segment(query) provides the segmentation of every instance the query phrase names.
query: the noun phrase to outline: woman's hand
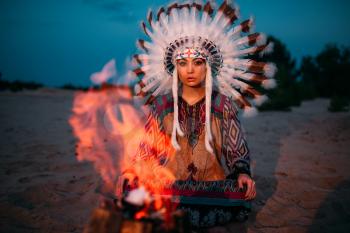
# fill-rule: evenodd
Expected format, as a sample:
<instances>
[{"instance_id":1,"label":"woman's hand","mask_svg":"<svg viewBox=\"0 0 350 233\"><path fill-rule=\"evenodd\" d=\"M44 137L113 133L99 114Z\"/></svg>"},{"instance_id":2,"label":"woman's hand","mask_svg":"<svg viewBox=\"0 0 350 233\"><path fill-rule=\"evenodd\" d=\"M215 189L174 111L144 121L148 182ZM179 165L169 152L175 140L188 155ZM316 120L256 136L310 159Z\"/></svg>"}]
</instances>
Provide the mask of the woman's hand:
<instances>
[{"instance_id":1,"label":"woman's hand","mask_svg":"<svg viewBox=\"0 0 350 233\"><path fill-rule=\"evenodd\" d=\"M255 198L256 194L255 182L251 178L249 175L245 174L239 174L237 181L238 183L239 188L243 189L244 186L246 186L245 198L246 200L250 200Z\"/></svg>"}]
</instances>

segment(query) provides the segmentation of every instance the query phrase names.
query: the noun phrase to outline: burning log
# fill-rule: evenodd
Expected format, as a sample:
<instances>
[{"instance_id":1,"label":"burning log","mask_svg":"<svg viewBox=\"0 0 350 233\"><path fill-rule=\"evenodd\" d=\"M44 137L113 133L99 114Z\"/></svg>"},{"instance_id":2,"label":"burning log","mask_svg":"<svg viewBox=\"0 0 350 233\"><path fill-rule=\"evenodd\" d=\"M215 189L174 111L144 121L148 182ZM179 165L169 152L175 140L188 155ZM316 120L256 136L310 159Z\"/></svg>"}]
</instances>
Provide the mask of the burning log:
<instances>
[{"instance_id":1,"label":"burning log","mask_svg":"<svg viewBox=\"0 0 350 233\"><path fill-rule=\"evenodd\" d=\"M103 205L93 211L88 224L85 227L83 233L188 233L192 232L189 220L187 216L183 211L175 210L171 213L168 221L162 220L156 212L139 219L135 219L135 211L141 208L130 204L130 203L121 207L114 202L104 201Z\"/></svg>"},{"instance_id":2,"label":"burning log","mask_svg":"<svg viewBox=\"0 0 350 233\"><path fill-rule=\"evenodd\" d=\"M92 215L88 224L84 229L84 233L115 233L120 232L120 228L122 223L122 215L120 212L109 210L111 209L105 208L98 208L93 211Z\"/></svg>"}]
</instances>

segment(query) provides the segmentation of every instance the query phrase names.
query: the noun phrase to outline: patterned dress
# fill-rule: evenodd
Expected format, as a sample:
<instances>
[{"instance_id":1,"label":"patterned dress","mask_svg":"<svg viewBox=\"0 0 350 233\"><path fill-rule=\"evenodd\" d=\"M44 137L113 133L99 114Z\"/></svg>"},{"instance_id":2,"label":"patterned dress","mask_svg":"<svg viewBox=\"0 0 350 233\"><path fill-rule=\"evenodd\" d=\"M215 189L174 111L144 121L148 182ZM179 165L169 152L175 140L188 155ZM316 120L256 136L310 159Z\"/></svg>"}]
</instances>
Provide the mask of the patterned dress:
<instances>
[{"instance_id":1,"label":"patterned dress","mask_svg":"<svg viewBox=\"0 0 350 233\"><path fill-rule=\"evenodd\" d=\"M235 219L242 220L246 217L250 207L250 202L244 200L242 191L237 188L236 181L238 174L243 173L250 175L250 162L249 151L237 115L237 111L231 99L216 92L212 92L211 125L213 137L212 146L216 155L210 154L205 147L205 97L194 105L190 105L179 96L179 119L180 127L185 134L182 138L178 134L177 139L181 149L175 152L173 148L165 141L171 137L173 126L173 100L171 94L160 96L154 100L146 128L147 143L141 143L137 155L137 159L146 159L150 157L156 158L160 165L170 170L176 176L176 182L172 185L173 195L179 199L179 208L186 210L189 214L193 227L208 227L224 223ZM157 124L150 124L156 120Z\"/></svg>"}]
</instances>

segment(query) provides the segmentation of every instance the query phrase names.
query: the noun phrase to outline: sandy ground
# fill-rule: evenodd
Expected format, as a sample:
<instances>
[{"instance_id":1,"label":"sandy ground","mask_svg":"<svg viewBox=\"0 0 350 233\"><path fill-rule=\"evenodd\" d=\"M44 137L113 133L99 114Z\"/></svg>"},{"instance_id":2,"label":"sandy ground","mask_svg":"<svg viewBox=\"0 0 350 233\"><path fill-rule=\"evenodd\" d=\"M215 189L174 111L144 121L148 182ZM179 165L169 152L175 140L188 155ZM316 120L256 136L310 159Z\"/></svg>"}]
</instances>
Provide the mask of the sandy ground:
<instances>
[{"instance_id":1,"label":"sandy ground","mask_svg":"<svg viewBox=\"0 0 350 233\"><path fill-rule=\"evenodd\" d=\"M242 224L235 223L209 230L214 232L350 232L350 113L327 113L328 100L318 99L302 103L302 107L294 108L292 112L264 112L254 119L247 119L243 121L252 155L254 176L257 183L258 195L253 204L253 211L248 221ZM1 159L0 174L0 232L81 232L93 208L97 206L100 196L94 192L99 179L90 163L78 163L75 158L75 139L67 121L70 115L74 93L69 91L43 89L38 91L27 91L16 93L4 92L0 93L0 153Z\"/></svg>"}]
</instances>

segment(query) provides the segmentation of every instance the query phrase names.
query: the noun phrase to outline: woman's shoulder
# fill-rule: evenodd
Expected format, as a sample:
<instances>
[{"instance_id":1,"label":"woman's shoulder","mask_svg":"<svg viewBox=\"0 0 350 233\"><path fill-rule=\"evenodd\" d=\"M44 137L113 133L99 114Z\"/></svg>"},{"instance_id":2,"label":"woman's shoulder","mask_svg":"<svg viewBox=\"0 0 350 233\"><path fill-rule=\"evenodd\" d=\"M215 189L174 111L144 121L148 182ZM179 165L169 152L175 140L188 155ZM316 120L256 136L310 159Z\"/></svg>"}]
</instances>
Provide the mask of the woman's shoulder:
<instances>
[{"instance_id":1,"label":"woman's shoulder","mask_svg":"<svg viewBox=\"0 0 350 233\"><path fill-rule=\"evenodd\" d=\"M171 93L167 93L169 94L160 95L156 97L155 98L152 103L151 105L152 107L152 111L159 116L164 116L171 112L173 112L173 107L174 103L173 98Z\"/></svg>"},{"instance_id":2,"label":"woman's shoulder","mask_svg":"<svg viewBox=\"0 0 350 233\"><path fill-rule=\"evenodd\" d=\"M212 113L217 116L221 118L225 116L236 116L238 112L237 106L231 98L218 92L219 91L213 91L212 100Z\"/></svg>"}]
</instances>

